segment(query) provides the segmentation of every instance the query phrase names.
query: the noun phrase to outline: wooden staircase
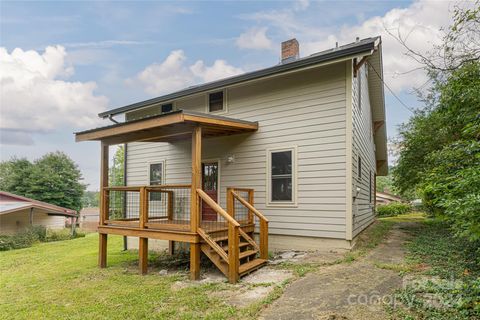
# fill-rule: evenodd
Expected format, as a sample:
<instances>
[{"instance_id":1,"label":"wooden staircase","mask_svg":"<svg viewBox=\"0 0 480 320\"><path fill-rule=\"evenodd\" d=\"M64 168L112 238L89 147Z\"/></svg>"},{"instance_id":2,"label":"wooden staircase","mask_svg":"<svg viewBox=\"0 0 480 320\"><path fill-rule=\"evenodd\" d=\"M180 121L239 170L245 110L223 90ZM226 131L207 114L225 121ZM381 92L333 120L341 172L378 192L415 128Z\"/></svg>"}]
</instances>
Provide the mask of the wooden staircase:
<instances>
[{"instance_id":1,"label":"wooden staircase","mask_svg":"<svg viewBox=\"0 0 480 320\"><path fill-rule=\"evenodd\" d=\"M244 205L260 220L260 244L256 243L253 236L255 226L252 219L252 223L242 225L237 221L204 192L200 189L197 189L197 193L204 203L212 208L220 217L221 215L229 227L218 228L206 230L200 227L196 230L202 240L200 247L201 250L229 280L232 283L236 283L240 277L250 273L263 266L268 262L268 220L246 200L242 198L232 190L229 190L229 197L238 199Z\"/></svg>"},{"instance_id":2,"label":"wooden staircase","mask_svg":"<svg viewBox=\"0 0 480 320\"><path fill-rule=\"evenodd\" d=\"M217 231L206 233L201 234L202 238L204 241L201 245L201 250L227 278L230 275L228 253L229 255L228 236L224 235ZM259 257L259 248L254 246L250 242L245 239L243 234L239 234L238 249L238 261L234 266L238 266L238 277L241 277L250 273L263 266L267 263L267 259L263 259ZM249 241L254 241L251 237L247 235ZM215 245L211 245L212 241Z\"/></svg>"}]
</instances>

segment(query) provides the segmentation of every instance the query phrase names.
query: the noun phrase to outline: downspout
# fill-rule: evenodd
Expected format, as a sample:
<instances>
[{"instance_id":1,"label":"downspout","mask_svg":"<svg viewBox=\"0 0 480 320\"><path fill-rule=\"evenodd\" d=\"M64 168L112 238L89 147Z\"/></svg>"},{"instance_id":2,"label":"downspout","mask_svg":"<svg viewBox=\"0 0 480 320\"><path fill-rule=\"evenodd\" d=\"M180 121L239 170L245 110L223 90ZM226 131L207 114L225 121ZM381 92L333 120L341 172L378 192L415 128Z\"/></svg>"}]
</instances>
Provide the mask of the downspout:
<instances>
[{"instance_id":1,"label":"downspout","mask_svg":"<svg viewBox=\"0 0 480 320\"><path fill-rule=\"evenodd\" d=\"M124 186L127 186L127 153L128 155L127 148L128 144L126 142L124 145L124 177L123 182ZM127 238L125 235L123 238L123 248L125 252L128 248L127 247ZM126 213L126 198L125 196L124 203L124 213Z\"/></svg>"},{"instance_id":2,"label":"downspout","mask_svg":"<svg viewBox=\"0 0 480 320\"><path fill-rule=\"evenodd\" d=\"M33 225L33 212L34 208L32 207L31 206L30 211L29 220L31 228Z\"/></svg>"}]
</instances>

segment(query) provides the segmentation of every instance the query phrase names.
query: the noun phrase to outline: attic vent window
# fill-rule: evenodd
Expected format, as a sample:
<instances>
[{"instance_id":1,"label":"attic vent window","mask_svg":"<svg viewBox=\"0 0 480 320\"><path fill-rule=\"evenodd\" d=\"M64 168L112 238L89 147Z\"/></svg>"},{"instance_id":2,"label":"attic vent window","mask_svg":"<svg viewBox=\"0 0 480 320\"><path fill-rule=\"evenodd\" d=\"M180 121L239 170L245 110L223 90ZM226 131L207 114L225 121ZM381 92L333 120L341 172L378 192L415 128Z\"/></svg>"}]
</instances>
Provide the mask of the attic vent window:
<instances>
[{"instance_id":1,"label":"attic vent window","mask_svg":"<svg viewBox=\"0 0 480 320\"><path fill-rule=\"evenodd\" d=\"M167 103L169 104L165 104L161 105L161 113L164 114L162 113L167 113L173 111L173 103Z\"/></svg>"},{"instance_id":2,"label":"attic vent window","mask_svg":"<svg viewBox=\"0 0 480 320\"><path fill-rule=\"evenodd\" d=\"M208 97L208 111L210 112L214 112L223 111L224 109L224 91L220 91L218 92L214 92L209 94Z\"/></svg>"}]
</instances>

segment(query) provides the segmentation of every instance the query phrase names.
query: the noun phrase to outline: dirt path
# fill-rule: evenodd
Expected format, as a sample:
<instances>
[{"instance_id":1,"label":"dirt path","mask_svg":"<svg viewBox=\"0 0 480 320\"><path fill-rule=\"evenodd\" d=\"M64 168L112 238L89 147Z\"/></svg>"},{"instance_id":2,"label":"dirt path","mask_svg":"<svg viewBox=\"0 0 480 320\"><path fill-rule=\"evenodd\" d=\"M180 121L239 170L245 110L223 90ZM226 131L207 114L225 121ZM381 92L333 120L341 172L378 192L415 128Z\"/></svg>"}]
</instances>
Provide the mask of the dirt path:
<instances>
[{"instance_id":1,"label":"dirt path","mask_svg":"<svg viewBox=\"0 0 480 320\"><path fill-rule=\"evenodd\" d=\"M379 301L389 302L395 289L401 287L402 279L397 272L376 267L382 264L397 264L402 262L404 258L403 244L409 235L402 230L409 227L410 223L398 223L391 230L385 242L381 244L364 257L351 263L344 263L323 268L317 272L308 275L290 285L285 291L283 295L263 312L260 319L326 319L330 320L337 319L366 319L371 320L388 318L383 306Z\"/></svg>"}]
</instances>

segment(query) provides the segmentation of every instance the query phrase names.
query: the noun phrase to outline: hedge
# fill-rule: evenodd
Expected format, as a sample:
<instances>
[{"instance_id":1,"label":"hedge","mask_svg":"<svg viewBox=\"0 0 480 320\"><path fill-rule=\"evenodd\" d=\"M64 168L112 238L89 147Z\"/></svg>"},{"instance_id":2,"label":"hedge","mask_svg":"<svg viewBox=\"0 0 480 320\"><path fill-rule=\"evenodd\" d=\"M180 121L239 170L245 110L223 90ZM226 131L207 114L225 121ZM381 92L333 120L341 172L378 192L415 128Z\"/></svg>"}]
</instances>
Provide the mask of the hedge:
<instances>
[{"instance_id":1,"label":"hedge","mask_svg":"<svg viewBox=\"0 0 480 320\"><path fill-rule=\"evenodd\" d=\"M395 216L403 214L405 214L411 211L412 209L411 205L405 203L393 202L385 205L381 205L376 208L377 215L381 217L386 217Z\"/></svg>"}]
</instances>

